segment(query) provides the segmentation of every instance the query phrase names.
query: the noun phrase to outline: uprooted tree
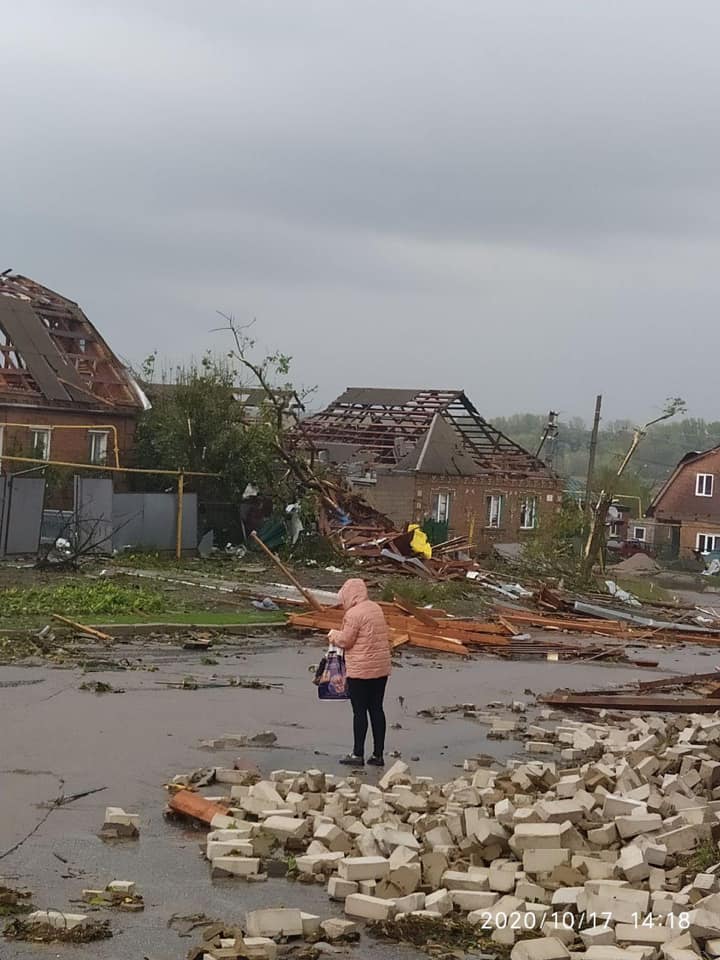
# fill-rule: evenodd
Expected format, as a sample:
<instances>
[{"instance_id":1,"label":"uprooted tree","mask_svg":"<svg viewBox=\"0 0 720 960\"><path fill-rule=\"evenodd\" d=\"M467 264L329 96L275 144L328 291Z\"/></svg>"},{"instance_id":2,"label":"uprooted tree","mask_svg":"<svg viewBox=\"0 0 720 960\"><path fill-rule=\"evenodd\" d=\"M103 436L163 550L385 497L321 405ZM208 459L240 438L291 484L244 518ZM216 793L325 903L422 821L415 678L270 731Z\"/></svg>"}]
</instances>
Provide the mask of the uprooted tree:
<instances>
[{"instance_id":1,"label":"uprooted tree","mask_svg":"<svg viewBox=\"0 0 720 960\"><path fill-rule=\"evenodd\" d=\"M631 443L615 473L610 476L592 508L591 519L581 562L580 572L582 580L590 580L594 566L598 562L604 545L606 520L618 484L644 437L652 426L685 411L686 405L682 398L674 397L667 400L661 415L649 421L642 426L635 428Z\"/></svg>"},{"instance_id":2,"label":"uprooted tree","mask_svg":"<svg viewBox=\"0 0 720 960\"><path fill-rule=\"evenodd\" d=\"M316 496L321 504L333 511L338 511L359 499L343 486L339 478L330 478L313 460L314 444L305 436L301 415L305 409L305 403L315 388L299 390L287 380L292 357L277 352L256 360L253 355L256 344L248 332L255 321L240 326L232 315L218 312L227 325L216 330L230 333L235 346L227 356L230 360L251 376L265 397L265 423L271 434L273 449L299 488Z\"/></svg>"}]
</instances>

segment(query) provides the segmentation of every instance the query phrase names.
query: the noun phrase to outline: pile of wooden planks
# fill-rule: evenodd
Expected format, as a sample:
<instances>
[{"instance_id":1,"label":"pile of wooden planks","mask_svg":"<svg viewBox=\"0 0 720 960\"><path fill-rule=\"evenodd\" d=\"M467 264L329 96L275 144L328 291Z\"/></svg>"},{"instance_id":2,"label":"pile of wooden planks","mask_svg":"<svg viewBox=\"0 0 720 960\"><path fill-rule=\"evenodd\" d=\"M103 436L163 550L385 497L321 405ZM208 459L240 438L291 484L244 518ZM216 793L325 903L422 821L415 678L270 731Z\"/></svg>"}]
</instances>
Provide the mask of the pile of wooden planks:
<instances>
[{"instance_id":1,"label":"pile of wooden planks","mask_svg":"<svg viewBox=\"0 0 720 960\"><path fill-rule=\"evenodd\" d=\"M720 673L715 672L672 676L650 681L636 681L622 688L600 691L560 691L539 698L539 702L552 706L566 709L597 710L603 709L616 711L702 713L720 711ZM656 690L672 696L654 696Z\"/></svg>"},{"instance_id":2,"label":"pile of wooden planks","mask_svg":"<svg viewBox=\"0 0 720 960\"><path fill-rule=\"evenodd\" d=\"M665 623L654 626L644 626L628 620L605 619L600 617L580 616L568 613L548 613L506 608L498 608L498 613L519 631L531 627L547 630L599 635L634 642L670 643L674 644L683 642L714 646L720 644L720 631L694 628L691 633L686 625Z\"/></svg>"},{"instance_id":3,"label":"pile of wooden planks","mask_svg":"<svg viewBox=\"0 0 720 960\"><path fill-rule=\"evenodd\" d=\"M578 644L563 640L551 641L530 638L518 632L510 621L503 617L485 621L452 617L442 610L419 608L403 598L396 597L394 603L380 603L389 627L393 649L404 645L467 656L473 650L483 650L508 658L531 657L544 657L554 653L558 658L607 659L625 659L623 648L604 645ZM294 613L289 616L289 625L298 630L327 632L332 629L341 629L344 611L339 607L325 607L318 610Z\"/></svg>"}]
</instances>

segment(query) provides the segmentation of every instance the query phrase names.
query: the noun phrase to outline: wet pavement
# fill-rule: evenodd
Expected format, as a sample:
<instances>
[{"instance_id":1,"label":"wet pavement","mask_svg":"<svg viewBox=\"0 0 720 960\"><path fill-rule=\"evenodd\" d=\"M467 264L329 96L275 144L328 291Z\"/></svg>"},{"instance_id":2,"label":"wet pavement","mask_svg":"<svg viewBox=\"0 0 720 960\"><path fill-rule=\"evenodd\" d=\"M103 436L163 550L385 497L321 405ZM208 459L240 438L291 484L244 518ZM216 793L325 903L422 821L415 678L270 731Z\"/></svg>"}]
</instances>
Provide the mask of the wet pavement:
<instances>
[{"instance_id":1,"label":"wet pavement","mask_svg":"<svg viewBox=\"0 0 720 960\"><path fill-rule=\"evenodd\" d=\"M14 852L0 859L0 874L30 888L37 907L87 911L75 902L84 887L103 887L112 879L134 880L147 903L144 914L99 912L93 916L112 920L114 939L85 946L45 946L0 942L0 958L47 956L65 958L177 960L201 939L199 931L189 940L167 927L171 916L204 913L219 920L241 922L246 910L269 905L299 906L323 916L340 915L339 905L329 903L323 889L274 880L254 885L232 880L212 881L201 851L203 834L182 829L162 817L167 796L162 785L176 774L211 765L231 766L236 757L257 765L265 775L278 768L303 770L314 766L339 773L336 758L349 750L351 725L349 704L319 702L311 679L323 646L319 643L302 644L294 636L237 640L210 651L219 663L201 665L204 654L146 642L117 645L109 655L157 669L82 673L80 668L0 666L0 727L2 731L0 856L29 833L48 812L47 805L63 788L65 795L107 786L106 790L53 810L39 829ZM711 670L717 656L690 647L666 651L639 649L639 657L661 659L661 670L587 663L513 662L479 656L471 661L404 654L387 690L388 752L399 751L416 773L446 778L456 775L464 759L482 752L499 758L522 754L522 742L487 740L487 727L456 713L435 721L417 717L417 710L444 705L533 699L524 690L538 694L559 688L602 689L635 679ZM108 844L97 838L106 805L120 806L141 816L140 840ZM280 690L238 688L179 690L162 685L188 677L251 677L284 684ZM273 729L279 740L274 748L209 751L199 746L200 740ZM365 936L356 957L415 957L414 951L377 944ZM99 680L124 688L125 693L98 695L78 690L82 682ZM367 770L367 779L377 779L377 771Z\"/></svg>"}]
</instances>

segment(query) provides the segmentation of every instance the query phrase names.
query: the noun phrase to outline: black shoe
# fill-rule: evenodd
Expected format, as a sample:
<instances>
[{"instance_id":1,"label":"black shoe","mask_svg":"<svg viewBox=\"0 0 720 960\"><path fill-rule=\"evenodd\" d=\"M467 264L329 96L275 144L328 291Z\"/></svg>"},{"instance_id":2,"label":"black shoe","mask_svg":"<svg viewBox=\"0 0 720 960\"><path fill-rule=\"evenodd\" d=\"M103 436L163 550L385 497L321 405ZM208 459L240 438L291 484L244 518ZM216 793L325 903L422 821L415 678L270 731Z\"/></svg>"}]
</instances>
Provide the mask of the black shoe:
<instances>
[{"instance_id":1,"label":"black shoe","mask_svg":"<svg viewBox=\"0 0 720 960\"><path fill-rule=\"evenodd\" d=\"M353 754L349 754L339 760L339 763L343 765L355 767L363 767L365 762L363 758Z\"/></svg>"},{"instance_id":2,"label":"black shoe","mask_svg":"<svg viewBox=\"0 0 720 960\"><path fill-rule=\"evenodd\" d=\"M383 756L372 755L367 762L370 765L381 767L385 766Z\"/></svg>"}]
</instances>

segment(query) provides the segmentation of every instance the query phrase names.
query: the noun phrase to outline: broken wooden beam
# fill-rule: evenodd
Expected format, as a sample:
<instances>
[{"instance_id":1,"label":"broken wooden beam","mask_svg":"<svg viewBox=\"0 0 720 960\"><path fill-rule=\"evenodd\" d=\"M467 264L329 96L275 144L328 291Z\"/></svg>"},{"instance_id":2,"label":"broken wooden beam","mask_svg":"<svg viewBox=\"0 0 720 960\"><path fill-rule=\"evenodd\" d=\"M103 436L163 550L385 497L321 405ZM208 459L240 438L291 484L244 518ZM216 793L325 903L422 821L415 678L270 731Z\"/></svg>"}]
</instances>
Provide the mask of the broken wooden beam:
<instances>
[{"instance_id":1,"label":"broken wooden beam","mask_svg":"<svg viewBox=\"0 0 720 960\"><path fill-rule=\"evenodd\" d=\"M712 698L675 698L620 694L599 693L597 694L556 694L539 697L538 702L555 707L569 709L577 708L586 709L606 709L626 711L685 713L708 713L720 710L720 699Z\"/></svg>"}]
</instances>

